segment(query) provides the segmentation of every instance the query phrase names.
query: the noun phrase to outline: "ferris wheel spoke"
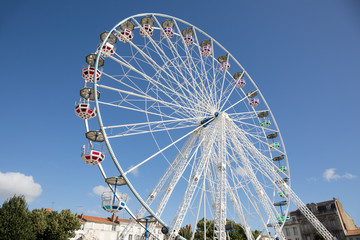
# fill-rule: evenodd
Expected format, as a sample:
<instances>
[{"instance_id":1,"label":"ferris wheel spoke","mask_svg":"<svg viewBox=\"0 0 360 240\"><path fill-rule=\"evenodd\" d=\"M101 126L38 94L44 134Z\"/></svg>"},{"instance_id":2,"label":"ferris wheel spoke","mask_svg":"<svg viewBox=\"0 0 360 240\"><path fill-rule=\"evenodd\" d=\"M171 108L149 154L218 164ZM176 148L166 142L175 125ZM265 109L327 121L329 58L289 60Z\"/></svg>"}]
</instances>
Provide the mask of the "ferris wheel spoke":
<instances>
[{"instance_id":1,"label":"ferris wheel spoke","mask_svg":"<svg viewBox=\"0 0 360 240\"><path fill-rule=\"evenodd\" d=\"M154 48L155 52L157 55L157 56L161 58L164 63L164 64L171 63L171 64L177 71L181 76L184 81L187 82L187 79L183 76L181 71L180 70L168 57L164 52L162 48L149 36L149 38L148 38ZM172 76L172 80L178 84L181 87L188 92L188 94L192 95L191 89L185 88L183 86L176 78L173 74L173 72L167 73L163 68L159 68L163 71L169 75L171 75ZM140 26L140 25L135 19L134 21ZM165 58L166 60L163 59ZM187 83L186 86L188 85ZM150 58L151 60L151 57Z\"/></svg>"},{"instance_id":2,"label":"ferris wheel spoke","mask_svg":"<svg viewBox=\"0 0 360 240\"><path fill-rule=\"evenodd\" d=\"M264 158L260 158L262 161L263 166L267 167L269 173L272 174L272 179L278 183L280 188L284 191L288 193L291 199L296 202L297 203L295 203L300 210L319 232L328 239L332 239L332 235L329 232L319 221L313 214L297 196L293 191L276 172ZM275 229L278 228L278 227L275 221ZM257 153L257 155L261 156L261 153ZM282 237L284 236L278 235Z\"/></svg>"},{"instance_id":3,"label":"ferris wheel spoke","mask_svg":"<svg viewBox=\"0 0 360 240\"><path fill-rule=\"evenodd\" d=\"M170 78L172 80L177 83L178 86L182 92L182 93L185 97L186 95L183 91L183 89L186 90L190 97L191 94L192 96L192 92L190 90L183 87L182 86L177 80L174 76L166 71L161 67L149 56L133 43L131 42L130 41L131 46L135 48L147 61L149 64L149 65L153 66L154 69L157 69L162 72L166 74L166 76ZM173 87L171 85L167 84L169 88ZM159 56L167 56L164 54L165 55L161 55L159 52ZM167 62L163 60L165 64ZM152 43L151 38L149 38ZM173 92L176 92L174 89ZM170 61L169 58L168 61ZM167 81L166 83L168 83Z\"/></svg>"},{"instance_id":4,"label":"ferris wheel spoke","mask_svg":"<svg viewBox=\"0 0 360 240\"><path fill-rule=\"evenodd\" d=\"M195 139L190 139L192 140L188 146L186 144L185 152L181 151L181 155L183 160L179 162L176 166L173 166L174 170L175 169L171 179L165 188L164 194L163 195L156 208L156 213L161 216L169 199L172 194L174 189L181 177L182 177L185 170L187 168L191 161L195 161L196 156L200 147L203 142L203 139L198 143L195 149L195 150L189 158L189 155L194 146L195 141L197 137L196 135Z\"/></svg>"},{"instance_id":5,"label":"ferris wheel spoke","mask_svg":"<svg viewBox=\"0 0 360 240\"><path fill-rule=\"evenodd\" d=\"M263 129L264 131L264 127L257 125L253 125L255 124L245 122L240 120L234 119L232 119L234 123L235 122L240 123L240 124L249 126L250 127L253 129L258 129L262 131ZM277 132L277 130L270 128L266 128L267 131L272 132Z\"/></svg>"},{"instance_id":6,"label":"ferris wheel spoke","mask_svg":"<svg viewBox=\"0 0 360 240\"><path fill-rule=\"evenodd\" d=\"M263 225L267 232L269 232L267 228L267 224L266 224L264 219L263 218L259 208L257 204L255 203L259 200L257 200L257 196L254 196L254 195L248 184L249 180L244 181L240 181L237 176L238 174L237 172L236 175L231 167L231 177L233 184L233 192L235 192L235 200L237 200L241 205L241 200L238 194L238 189L242 189L244 194L251 205L260 219ZM233 161L236 162L238 167L240 167L239 163L237 161ZM242 178L245 178L246 176L243 171L243 175ZM250 214L250 210L248 208L248 213L246 214Z\"/></svg>"},{"instance_id":7,"label":"ferris wheel spoke","mask_svg":"<svg viewBox=\"0 0 360 240\"><path fill-rule=\"evenodd\" d=\"M268 235L270 232L268 228L267 221L263 218L263 214L261 212L259 207L257 203L255 203L259 200L256 200L256 196L253 194L251 189L250 188L248 183L245 183L245 185L243 189L243 191L246 197L250 203L254 210L256 215L259 217L260 221L262 224L264 228L264 230ZM239 200L239 197L238 198Z\"/></svg>"},{"instance_id":8,"label":"ferris wheel spoke","mask_svg":"<svg viewBox=\"0 0 360 240\"><path fill-rule=\"evenodd\" d=\"M217 108L221 110L221 103L223 95L223 91L226 78L226 76L228 72L229 71L225 70L224 71L222 78L220 91L219 98L219 99L217 103ZM227 58L226 64L228 64L228 60L230 59Z\"/></svg>"},{"instance_id":9,"label":"ferris wheel spoke","mask_svg":"<svg viewBox=\"0 0 360 240\"><path fill-rule=\"evenodd\" d=\"M246 236L248 240L254 240L254 238L252 234L250 226L248 225L244 214L242 205L238 195L237 192L232 190L228 181L226 181L226 186L228 190L228 193L230 198L230 202L231 202L237 214L241 224L243 226Z\"/></svg>"},{"instance_id":10,"label":"ferris wheel spoke","mask_svg":"<svg viewBox=\"0 0 360 240\"><path fill-rule=\"evenodd\" d=\"M202 75L200 74L192 56L190 53L189 48L186 44L184 38L181 37L184 48L187 58L190 62L191 63L187 64L182 61L182 64L185 66L189 66L189 69L193 69L194 69L195 73L196 74L198 79L201 79ZM200 86L192 75L190 70L187 71L189 72L189 73L193 81L192 81L195 86L192 88L197 89L197 93L202 93L200 97L201 98L205 98L207 103L209 104L211 102L208 97L209 95L206 88L201 88ZM181 31L176 21L174 21L174 23L179 33L181 33ZM195 35L195 41L198 45L199 47L199 44L195 34L196 30L194 29L192 29ZM192 68L190 67L191 64L194 67ZM200 56L202 55L200 54L199 54Z\"/></svg>"},{"instance_id":11,"label":"ferris wheel spoke","mask_svg":"<svg viewBox=\"0 0 360 240\"><path fill-rule=\"evenodd\" d=\"M277 167L273 162L271 162L265 157L264 156L265 160L266 161L270 163L265 166L263 163L263 160L256 158L250 154L250 150L246 149L244 149L244 152L246 152L248 157L248 158L252 160L253 169L257 169L262 175L262 176L266 177L269 181L270 182L268 187L272 187L276 189L277 191L281 191L281 189L276 183L275 185L274 176L272 173L273 171L272 169L270 172L269 174L269 168L276 169L278 169L278 165ZM278 173L276 173L276 178L278 178L282 179ZM286 177L289 178L289 176L285 173L281 173L285 176L282 177Z\"/></svg>"},{"instance_id":12,"label":"ferris wheel spoke","mask_svg":"<svg viewBox=\"0 0 360 240\"><path fill-rule=\"evenodd\" d=\"M144 131L146 130L141 131L131 132L135 130L131 129L127 130L129 131L124 131L124 133L122 133L114 135L109 135L108 137L109 139L113 138L117 138L130 136L142 134L146 134L160 132L168 131L173 130L177 130L192 127L197 126L195 125L191 125L187 126L183 126L168 128L154 130L150 130Z\"/></svg>"},{"instance_id":13,"label":"ferris wheel spoke","mask_svg":"<svg viewBox=\"0 0 360 240\"><path fill-rule=\"evenodd\" d=\"M164 91L166 90L178 96L181 101L185 104L183 100L183 99L187 99L187 96L183 96L173 89L166 86L161 83L150 77L146 74L144 72L140 71L129 64L123 59L118 59L112 56L111 59L132 70L138 74L142 76L147 80L156 88L160 91L166 96L174 102L175 102L180 105L179 103L172 98L171 97L168 92Z\"/></svg>"},{"instance_id":14,"label":"ferris wheel spoke","mask_svg":"<svg viewBox=\"0 0 360 240\"><path fill-rule=\"evenodd\" d=\"M256 111L243 112L235 113L230 113L228 114L231 119L234 120L240 120L253 119L258 118L258 114L262 112L269 111L267 110L260 110Z\"/></svg>"},{"instance_id":15,"label":"ferris wheel spoke","mask_svg":"<svg viewBox=\"0 0 360 240\"><path fill-rule=\"evenodd\" d=\"M195 85L196 83L196 86L192 86L191 84L179 69L177 69L178 72L182 74L181 75L185 82L190 85L195 92L195 93L199 93L199 90L196 88L199 87L197 83L194 79L191 72L187 66L187 65L182 59L182 58L172 42L171 41L170 39L166 38L166 40L170 47L169 49L171 50L175 57L176 54L177 58L181 61L182 66L184 66L186 70L186 71L190 76L193 81L191 82ZM158 20L155 16L153 16L158 25L161 27L161 25ZM177 27L177 24L175 20L174 19L174 23ZM180 34L181 37L181 35L180 30L178 30ZM188 57L189 59L189 55L187 55ZM166 56L168 55L163 54Z\"/></svg>"},{"instance_id":16,"label":"ferris wheel spoke","mask_svg":"<svg viewBox=\"0 0 360 240\"><path fill-rule=\"evenodd\" d=\"M168 62L172 63L171 64L177 71L181 76L181 78L185 81L183 82L188 82L187 78L183 75L182 71L172 62L155 41L150 37L149 36L149 40L155 48L156 52L157 50L158 55L162 60L164 63L165 64ZM176 82L181 89L181 91L183 91L182 86L172 74L172 73L170 74L166 74L168 75L172 75L172 80ZM189 96L194 96L191 90L192 89L184 88L184 90L186 90L188 92ZM144 53L147 58L149 58L149 60L152 60L148 55ZM159 66L158 67L166 73L164 69ZM140 24L135 20L138 25L140 26ZM166 58L166 61L162 58ZM195 88L191 88L194 90L196 90ZM135 45L134 47L136 47ZM188 85L187 83L186 85ZM196 92L198 91L194 91Z\"/></svg>"},{"instance_id":17,"label":"ferris wheel spoke","mask_svg":"<svg viewBox=\"0 0 360 240\"><path fill-rule=\"evenodd\" d=\"M213 99L211 93L210 89L209 92L207 88L204 84L203 78L209 85L210 79L209 81L208 73L205 66L204 59L204 58L201 53L200 44L198 39L197 34L198 29L194 29L194 34L197 44L200 57L201 71L202 75L199 75L200 79L201 79L200 82L202 86L202 91L206 92L206 95L209 96L209 100L208 100L210 105L215 106L215 104L214 97ZM205 77L205 78L203 77L204 75Z\"/></svg>"},{"instance_id":18,"label":"ferris wheel spoke","mask_svg":"<svg viewBox=\"0 0 360 240\"><path fill-rule=\"evenodd\" d=\"M98 100L99 104L101 104L106 105L123 109L130 110L132 111L145 113L151 115L157 116L164 117L172 119L180 119L177 117L175 117L167 115L161 114L162 113L150 112L150 111L137 108L127 107L128 106L123 106L116 104L110 103L99 101Z\"/></svg>"},{"instance_id":19,"label":"ferris wheel spoke","mask_svg":"<svg viewBox=\"0 0 360 240\"><path fill-rule=\"evenodd\" d=\"M196 131L202 127L202 125L199 126L178 139L165 147L161 149L157 152L151 156L144 160L140 163L130 169L123 174L126 175L136 169L150 160L167 149L191 134Z\"/></svg>"},{"instance_id":20,"label":"ferris wheel spoke","mask_svg":"<svg viewBox=\"0 0 360 240\"><path fill-rule=\"evenodd\" d=\"M175 107L189 111L193 112L197 110L190 108L178 104L170 103L172 102L167 102L157 99L146 94L143 95L132 92L127 91L111 87L103 85L96 85L100 88L102 88L114 91L128 95L129 95L143 99L144 99L156 102L175 110L173 107Z\"/></svg>"},{"instance_id":21,"label":"ferris wheel spoke","mask_svg":"<svg viewBox=\"0 0 360 240\"><path fill-rule=\"evenodd\" d=\"M107 126L104 126L104 129L121 128L127 127L148 126L160 124L172 123L181 122L191 122L196 121L197 123L199 119L195 117L196 118L173 119L171 120L153 121L145 122L138 123L126 124Z\"/></svg>"},{"instance_id":22,"label":"ferris wheel spoke","mask_svg":"<svg viewBox=\"0 0 360 240\"><path fill-rule=\"evenodd\" d=\"M228 101L233 92L236 88L236 84L234 83L233 85L229 84L228 88L223 92L227 93L228 91L229 86L231 89L230 93L226 95L228 96L226 98L223 102L223 103L219 109L223 109L225 105ZM243 77L244 73L245 72L243 72L240 77L240 79ZM244 91L242 90L241 90L242 92ZM221 105L221 102L220 103Z\"/></svg>"},{"instance_id":23,"label":"ferris wheel spoke","mask_svg":"<svg viewBox=\"0 0 360 240\"><path fill-rule=\"evenodd\" d=\"M132 71L129 69L128 68L128 72L123 75L122 78L118 79L116 77L106 73L107 72L102 72L103 75L117 82L134 91L140 94L142 94L145 92L139 88L136 84L133 85L137 87L130 86L132 85L127 84L123 81L125 77L128 77L128 73ZM141 80L140 79L140 78L132 77L133 78Z\"/></svg>"},{"instance_id":24,"label":"ferris wheel spoke","mask_svg":"<svg viewBox=\"0 0 360 240\"><path fill-rule=\"evenodd\" d=\"M236 130L232 132L236 133L235 139L241 139L242 143L242 146L244 146L243 153L247 153L248 158L250 158L254 161L251 161L257 166L253 165L255 169L259 169L264 172L263 173L264 176L271 176L267 178L273 183L271 184L275 185L277 187L274 182L274 179L282 179L275 169L278 169L278 166L277 166L267 157L256 148L246 137L245 131L242 130L232 123L232 127ZM281 172L287 177L288 177L285 172Z\"/></svg>"},{"instance_id":25,"label":"ferris wheel spoke","mask_svg":"<svg viewBox=\"0 0 360 240\"><path fill-rule=\"evenodd\" d=\"M277 211L271 203L272 203L262 185L258 180L254 172L250 162L248 158L244 155L244 151L239 146L243 146L240 141L236 137L232 137L231 140L236 142L232 143L234 144L232 145L237 146L235 149L240 157L240 159L244 167L246 176L250 181L252 185L256 191L257 195L264 210L271 221L277 234L281 239L285 239L281 230L281 228L278 222L274 213L275 211L277 214ZM242 141L248 142L245 136L243 135L242 137ZM253 152L256 149L252 149Z\"/></svg>"},{"instance_id":26,"label":"ferris wheel spoke","mask_svg":"<svg viewBox=\"0 0 360 240\"><path fill-rule=\"evenodd\" d=\"M230 109L236 106L242 102L247 99L247 96L244 97L229 107L227 109L223 110L220 109L221 112L226 112Z\"/></svg>"}]
</instances>

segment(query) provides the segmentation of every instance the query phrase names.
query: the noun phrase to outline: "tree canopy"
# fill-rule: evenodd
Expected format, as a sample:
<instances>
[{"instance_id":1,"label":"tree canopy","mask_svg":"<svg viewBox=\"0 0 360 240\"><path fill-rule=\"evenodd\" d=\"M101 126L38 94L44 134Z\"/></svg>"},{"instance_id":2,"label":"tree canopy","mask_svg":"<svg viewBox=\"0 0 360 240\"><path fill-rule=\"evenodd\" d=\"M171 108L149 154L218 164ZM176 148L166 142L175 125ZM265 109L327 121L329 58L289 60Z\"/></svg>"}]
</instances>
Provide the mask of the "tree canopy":
<instances>
[{"instance_id":1,"label":"tree canopy","mask_svg":"<svg viewBox=\"0 0 360 240\"><path fill-rule=\"evenodd\" d=\"M63 210L59 213L56 211L45 209L35 209L30 212L29 210L24 196L13 196L13 197L5 201L0 210L0 240L10 240L8 239L17 240L37 240L35 239L50 240L54 239L61 240L66 240L75 236L75 231L79 229L81 225L80 220L69 210Z\"/></svg>"},{"instance_id":2,"label":"tree canopy","mask_svg":"<svg viewBox=\"0 0 360 240\"><path fill-rule=\"evenodd\" d=\"M214 229L214 221L212 220L207 220L201 219L197 224L194 239L197 240L203 240L204 238L205 232L206 232L206 238L207 240L211 240L213 239ZM231 220L227 220L227 224L228 224L232 223L233 229L227 233L229 235L230 239L243 240L247 240L245 232L242 226L239 224ZM187 226L181 228L179 232L180 235L189 240L191 238L193 231L192 233L191 225L185 225ZM255 239L259 236L260 232L256 230L251 233L253 234ZM204 228L207 230L205 231L204 232Z\"/></svg>"},{"instance_id":3,"label":"tree canopy","mask_svg":"<svg viewBox=\"0 0 360 240\"><path fill-rule=\"evenodd\" d=\"M29 209L24 196L16 196L16 195L11 198L5 201L0 209L0 240L8 240L10 239L17 240L23 239L24 240L32 240L37 238L33 230L33 227Z\"/></svg>"}]
</instances>

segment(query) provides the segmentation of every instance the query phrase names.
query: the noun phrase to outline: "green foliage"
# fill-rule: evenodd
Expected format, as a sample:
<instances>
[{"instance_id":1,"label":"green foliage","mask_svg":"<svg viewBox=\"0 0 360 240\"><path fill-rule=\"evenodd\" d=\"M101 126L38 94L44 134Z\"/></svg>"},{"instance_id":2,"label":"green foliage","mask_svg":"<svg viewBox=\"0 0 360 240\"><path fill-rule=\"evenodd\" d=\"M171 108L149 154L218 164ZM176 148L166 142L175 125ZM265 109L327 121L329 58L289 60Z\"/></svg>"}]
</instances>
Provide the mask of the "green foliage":
<instances>
[{"instance_id":1,"label":"green foliage","mask_svg":"<svg viewBox=\"0 0 360 240\"><path fill-rule=\"evenodd\" d=\"M0 240L10 240L8 239L17 240L31 240L36 239L33 230L32 222L26 201L24 196L16 196L16 195L11 198L5 201L0 209Z\"/></svg>"},{"instance_id":2,"label":"green foliage","mask_svg":"<svg viewBox=\"0 0 360 240\"><path fill-rule=\"evenodd\" d=\"M80 229L81 223L79 219L69 210L63 210L59 213L56 211L50 211L43 209L34 209L31 213L28 209L26 201L24 196L14 196L6 201L0 209L0 240L33 240L37 239L48 240L66 240L75 236L75 231Z\"/></svg>"},{"instance_id":3,"label":"green foliage","mask_svg":"<svg viewBox=\"0 0 360 240\"><path fill-rule=\"evenodd\" d=\"M211 221L207 220L204 221L204 218L197 223L197 227L194 239L201 240L199 239L203 240L204 239L205 231L206 233L206 240L211 240L213 239L214 227L214 223L211 219ZM203 230L206 229L206 231Z\"/></svg>"},{"instance_id":4,"label":"green foliage","mask_svg":"<svg viewBox=\"0 0 360 240\"><path fill-rule=\"evenodd\" d=\"M230 231L229 234L230 239L243 240L247 240L245 232L243 228L240 224L237 224L233 221L229 221L228 219L227 223L232 223L234 228L234 231Z\"/></svg>"},{"instance_id":5,"label":"green foliage","mask_svg":"<svg viewBox=\"0 0 360 240\"><path fill-rule=\"evenodd\" d=\"M75 236L75 231L80 228L81 224L79 219L74 215L72 214L70 210L63 210L59 213L56 211L48 211L44 209L36 209L36 213L42 220L38 222L36 230L37 236L38 239L49 240L53 239L62 240L66 240Z\"/></svg>"},{"instance_id":6,"label":"green foliage","mask_svg":"<svg viewBox=\"0 0 360 240\"><path fill-rule=\"evenodd\" d=\"M205 223L206 225L206 240L211 240L213 239L214 229L214 221L212 220L208 220L204 221L204 219L201 219L197 224L197 228L196 230L194 239L199 240L203 240L204 238L204 234L205 234L204 229ZM243 228L240 224L238 224L231 220L227 220L227 223L232 223L233 225L233 230L235 231L229 231L228 234L230 238L230 239L237 240L247 240L247 238L245 232ZM259 236L261 232L257 230L256 230L252 232L255 239Z\"/></svg>"},{"instance_id":7,"label":"green foliage","mask_svg":"<svg viewBox=\"0 0 360 240\"><path fill-rule=\"evenodd\" d=\"M193 232L192 233L191 225L187 225L184 227L180 228L179 233L180 235L188 240L190 240L191 237Z\"/></svg>"},{"instance_id":8,"label":"green foliage","mask_svg":"<svg viewBox=\"0 0 360 240\"><path fill-rule=\"evenodd\" d=\"M43 209L34 209L31 213L31 217L33 225L34 232L36 235L37 236L42 236L47 227L46 216Z\"/></svg>"}]
</instances>

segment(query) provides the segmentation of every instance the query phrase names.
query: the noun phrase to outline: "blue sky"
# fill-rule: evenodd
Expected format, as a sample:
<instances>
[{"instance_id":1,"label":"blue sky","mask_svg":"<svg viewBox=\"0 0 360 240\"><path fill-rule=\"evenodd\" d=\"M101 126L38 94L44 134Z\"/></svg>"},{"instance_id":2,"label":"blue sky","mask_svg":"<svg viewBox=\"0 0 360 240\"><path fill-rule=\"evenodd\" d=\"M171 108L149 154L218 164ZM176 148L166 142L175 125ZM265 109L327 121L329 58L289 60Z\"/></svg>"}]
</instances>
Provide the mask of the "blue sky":
<instances>
[{"instance_id":1,"label":"blue sky","mask_svg":"<svg viewBox=\"0 0 360 240\"><path fill-rule=\"evenodd\" d=\"M74 212L83 211L90 215L96 212L104 215L99 208L100 198L94 193L93 188L104 184L98 170L85 165L80 159L80 147L85 143L83 122L75 116L73 109L83 82L80 75L85 56L95 48L101 32L111 29L116 23L131 15L146 12L164 13L183 19L202 29L223 45L248 71L262 92L274 114L286 145L291 171L293 188L305 203L324 201L335 197L341 200L345 209L359 226L360 220L359 194L357 190L360 182L360 160L358 151L360 140L358 101L360 54L360 3L356 0L336 1L332 0L276 1L185 1L173 7L169 7L169 1L10 1L2 4L0 19L0 42L2 47L0 62L2 90L2 122L0 181L1 202L13 191L28 194L31 201L30 208L52 207L58 210L69 208Z\"/></svg>"}]
</instances>

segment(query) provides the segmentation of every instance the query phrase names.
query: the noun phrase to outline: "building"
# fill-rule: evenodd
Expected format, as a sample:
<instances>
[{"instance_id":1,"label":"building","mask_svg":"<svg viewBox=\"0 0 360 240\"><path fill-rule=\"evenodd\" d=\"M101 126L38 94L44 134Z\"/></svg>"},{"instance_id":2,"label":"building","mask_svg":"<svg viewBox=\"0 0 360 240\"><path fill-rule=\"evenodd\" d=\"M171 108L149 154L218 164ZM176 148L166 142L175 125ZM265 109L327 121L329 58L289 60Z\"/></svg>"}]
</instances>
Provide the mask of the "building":
<instances>
[{"instance_id":1,"label":"building","mask_svg":"<svg viewBox=\"0 0 360 240\"><path fill-rule=\"evenodd\" d=\"M340 240L360 240L360 229L355 225L353 220L345 211L341 203L338 199L334 198L332 200L316 203L311 203L306 205L319 220L331 233L335 237ZM289 240L313 240L317 232L316 230L299 210L295 210L297 211L290 212L290 218L288 222L287 221L283 229L285 237Z\"/></svg>"},{"instance_id":2,"label":"building","mask_svg":"<svg viewBox=\"0 0 360 240\"><path fill-rule=\"evenodd\" d=\"M82 224L80 230L76 231L76 236L69 240L119 240L122 232L127 225L131 221L128 219L122 219L117 216L113 213L112 217L104 218L84 215L83 213L79 215L77 213L76 215L80 220ZM138 224L134 227L133 227L125 237L124 240L140 240L145 233L145 229ZM159 239L165 238L161 232L161 226L156 226L155 233ZM150 238L150 240L154 238Z\"/></svg>"}]
</instances>

